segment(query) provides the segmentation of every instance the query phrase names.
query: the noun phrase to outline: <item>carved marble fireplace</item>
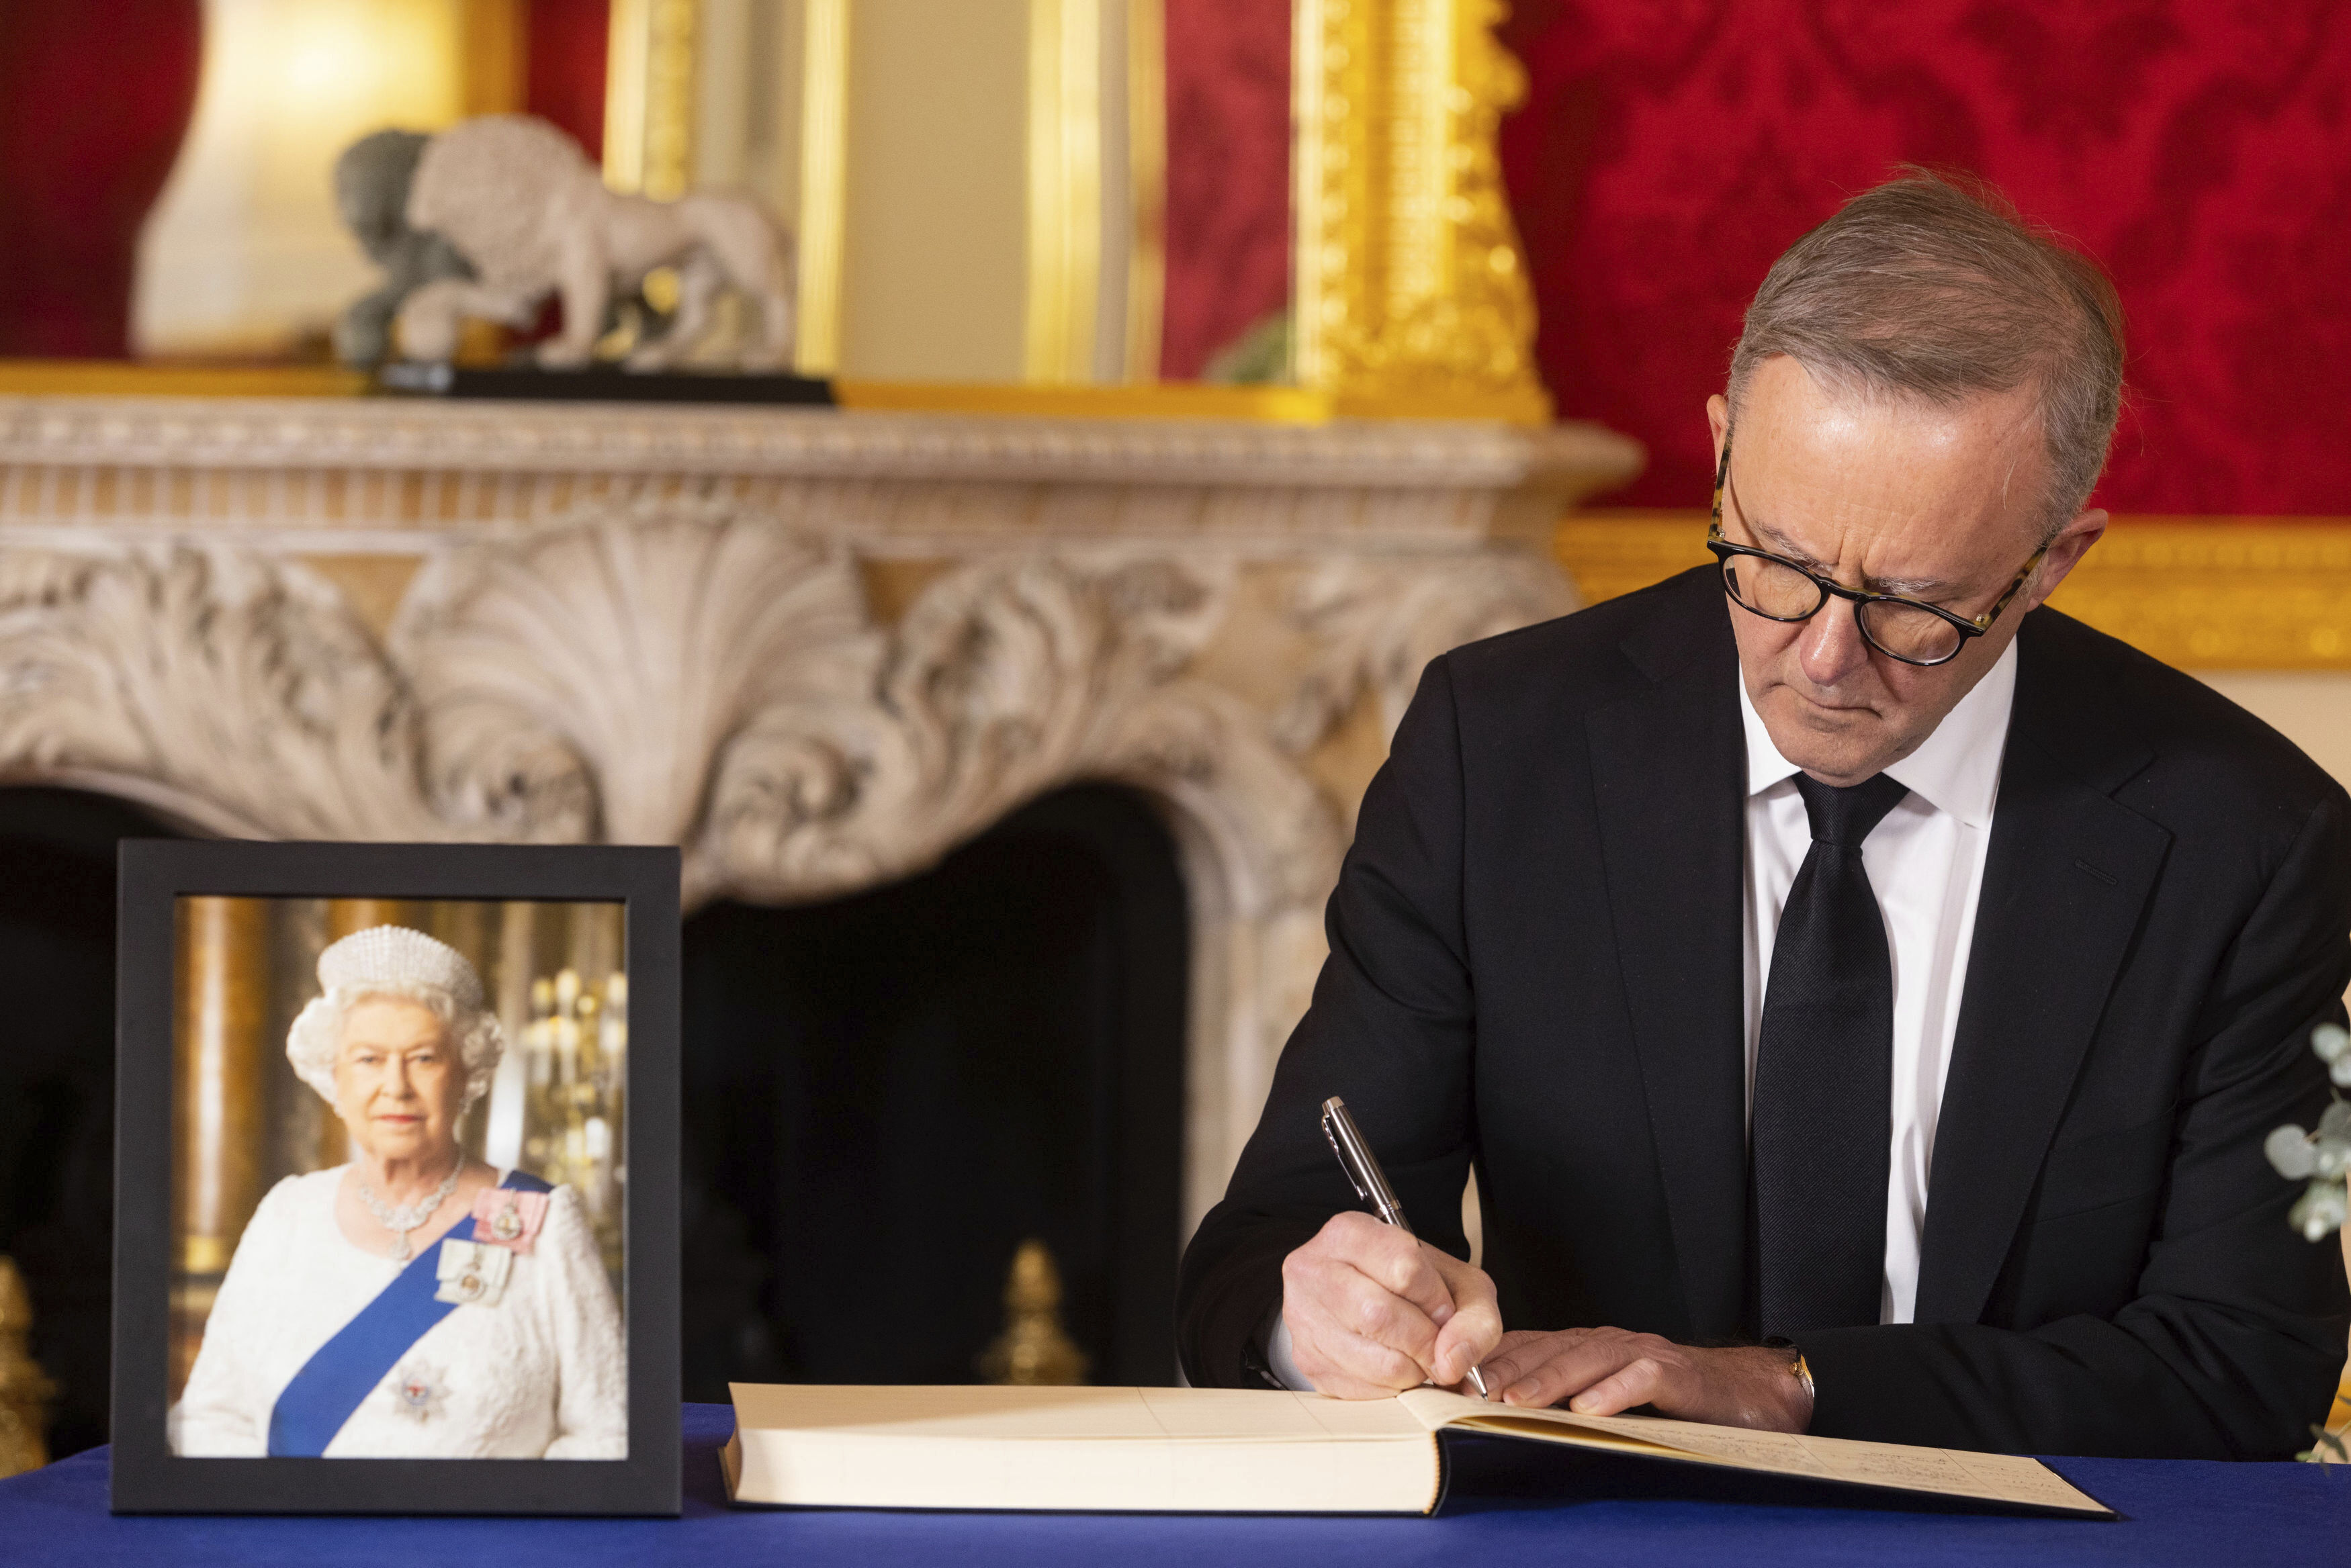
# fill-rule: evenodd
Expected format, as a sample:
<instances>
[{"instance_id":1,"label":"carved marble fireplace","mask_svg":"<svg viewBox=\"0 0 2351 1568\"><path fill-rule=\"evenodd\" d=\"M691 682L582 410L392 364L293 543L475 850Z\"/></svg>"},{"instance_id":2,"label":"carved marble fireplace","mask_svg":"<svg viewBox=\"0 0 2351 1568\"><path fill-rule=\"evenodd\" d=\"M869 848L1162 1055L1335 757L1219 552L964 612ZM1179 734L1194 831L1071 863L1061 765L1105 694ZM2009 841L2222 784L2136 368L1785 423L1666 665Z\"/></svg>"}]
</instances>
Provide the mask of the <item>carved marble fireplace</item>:
<instances>
[{"instance_id":1,"label":"carved marble fireplace","mask_svg":"<svg viewBox=\"0 0 2351 1568\"><path fill-rule=\"evenodd\" d=\"M940 414L437 403L370 399L0 399L0 776L126 796L205 832L271 837L675 843L684 848L687 903L828 898L921 869L1026 801L1073 781L1116 781L1155 799L1177 840L1192 922L1184 1192L1186 1230L1220 1191L1323 953L1320 920L1359 797L1426 659L1454 644L1565 611L1573 601L1549 548L1561 510L1639 466L1635 444L1593 427L1381 421L1314 426Z\"/></svg>"}]
</instances>

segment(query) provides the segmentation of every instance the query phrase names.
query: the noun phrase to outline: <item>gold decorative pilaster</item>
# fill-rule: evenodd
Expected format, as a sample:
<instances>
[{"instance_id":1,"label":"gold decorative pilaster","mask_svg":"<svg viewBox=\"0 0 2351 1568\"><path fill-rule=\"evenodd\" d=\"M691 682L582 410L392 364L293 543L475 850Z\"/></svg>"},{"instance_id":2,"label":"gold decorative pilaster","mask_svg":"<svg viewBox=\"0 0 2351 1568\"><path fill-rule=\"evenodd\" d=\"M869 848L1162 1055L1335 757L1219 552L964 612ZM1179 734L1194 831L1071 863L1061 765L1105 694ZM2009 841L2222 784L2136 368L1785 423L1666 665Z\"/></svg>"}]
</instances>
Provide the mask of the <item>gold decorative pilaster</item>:
<instances>
[{"instance_id":1,"label":"gold decorative pilaster","mask_svg":"<svg viewBox=\"0 0 2351 1568\"><path fill-rule=\"evenodd\" d=\"M1124 367L1128 382L1154 383L1159 377L1164 315L1166 137L1165 0L1128 0L1126 82L1128 169L1133 218L1127 269Z\"/></svg>"},{"instance_id":2,"label":"gold decorative pilaster","mask_svg":"<svg viewBox=\"0 0 2351 1568\"><path fill-rule=\"evenodd\" d=\"M612 0L610 12L603 168L606 182L612 190L667 200L685 194L691 184L693 140L696 0Z\"/></svg>"},{"instance_id":3,"label":"gold decorative pilaster","mask_svg":"<svg viewBox=\"0 0 2351 1568\"><path fill-rule=\"evenodd\" d=\"M803 85L798 254L798 300L796 368L804 376L829 376L839 369L846 224L847 126L852 13L847 0L804 0Z\"/></svg>"},{"instance_id":4,"label":"gold decorative pilaster","mask_svg":"<svg viewBox=\"0 0 2351 1568\"><path fill-rule=\"evenodd\" d=\"M1102 0L1029 0L1028 286L1025 369L1028 380L1043 383L1084 382L1092 379L1102 244Z\"/></svg>"},{"instance_id":5,"label":"gold decorative pilaster","mask_svg":"<svg viewBox=\"0 0 2351 1568\"><path fill-rule=\"evenodd\" d=\"M1294 307L1295 373L1301 385L1334 394L1344 411L1549 420L1552 408L1532 363L1535 304L1503 190L1496 145L1500 115L1524 96L1525 72L1494 38L1491 27L1508 13L1499 0L1299 0L1295 9Z\"/></svg>"},{"instance_id":6,"label":"gold decorative pilaster","mask_svg":"<svg viewBox=\"0 0 2351 1568\"><path fill-rule=\"evenodd\" d=\"M648 75L649 24L652 0L610 0L608 26L607 75L602 161L605 183L616 192L639 192L643 186Z\"/></svg>"}]
</instances>

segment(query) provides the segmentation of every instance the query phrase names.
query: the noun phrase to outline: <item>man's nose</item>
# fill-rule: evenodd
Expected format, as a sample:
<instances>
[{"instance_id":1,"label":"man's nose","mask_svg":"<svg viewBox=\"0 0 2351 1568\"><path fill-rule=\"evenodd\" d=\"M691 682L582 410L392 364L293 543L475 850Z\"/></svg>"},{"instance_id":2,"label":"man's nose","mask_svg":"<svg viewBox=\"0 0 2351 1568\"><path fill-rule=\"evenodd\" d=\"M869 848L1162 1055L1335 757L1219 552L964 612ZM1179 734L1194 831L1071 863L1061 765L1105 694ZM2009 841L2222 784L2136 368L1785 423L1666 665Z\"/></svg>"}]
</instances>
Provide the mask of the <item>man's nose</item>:
<instances>
[{"instance_id":1,"label":"man's nose","mask_svg":"<svg viewBox=\"0 0 2351 1568\"><path fill-rule=\"evenodd\" d=\"M1860 670L1869 661L1870 649L1860 629L1857 618L1859 607L1847 600L1834 597L1804 625L1798 640L1799 663L1808 680L1817 687L1833 688Z\"/></svg>"}]
</instances>

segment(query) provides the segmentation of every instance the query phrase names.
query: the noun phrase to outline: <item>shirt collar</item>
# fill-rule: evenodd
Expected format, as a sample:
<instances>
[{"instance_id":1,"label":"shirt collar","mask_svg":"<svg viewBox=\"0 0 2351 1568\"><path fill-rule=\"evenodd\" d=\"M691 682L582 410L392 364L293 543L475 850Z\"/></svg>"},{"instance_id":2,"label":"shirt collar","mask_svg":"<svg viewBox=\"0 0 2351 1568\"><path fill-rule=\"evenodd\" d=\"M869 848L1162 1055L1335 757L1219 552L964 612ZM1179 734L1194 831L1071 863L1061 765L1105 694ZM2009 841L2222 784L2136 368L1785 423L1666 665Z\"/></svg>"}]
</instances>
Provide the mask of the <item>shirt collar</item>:
<instances>
[{"instance_id":1,"label":"shirt collar","mask_svg":"<svg viewBox=\"0 0 2351 1568\"><path fill-rule=\"evenodd\" d=\"M1885 769L1887 774L1934 806L1980 830L1991 820L2014 693L2018 652L2013 639L1993 666L1959 702L1915 752ZM1758 794L1790 778L1800 771L1779 753L1750 698L1742 676L1737 686L1745 734L1749 796Z\"/></svg>"}]
</instances>

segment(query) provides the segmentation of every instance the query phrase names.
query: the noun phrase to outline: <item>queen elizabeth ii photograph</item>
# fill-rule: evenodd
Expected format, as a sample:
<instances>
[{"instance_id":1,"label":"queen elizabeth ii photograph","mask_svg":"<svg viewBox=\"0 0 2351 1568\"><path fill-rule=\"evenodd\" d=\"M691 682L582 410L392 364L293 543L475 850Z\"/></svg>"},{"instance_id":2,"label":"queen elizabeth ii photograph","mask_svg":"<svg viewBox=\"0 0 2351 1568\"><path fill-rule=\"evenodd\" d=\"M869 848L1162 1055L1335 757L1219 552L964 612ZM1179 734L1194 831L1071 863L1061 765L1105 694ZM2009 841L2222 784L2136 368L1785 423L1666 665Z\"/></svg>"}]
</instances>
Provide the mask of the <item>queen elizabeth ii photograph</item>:
<instances>
[{"instance_id":1,"label":"queen elizabeth ii photograph","mask_svg":"<svg viewBox=\"0 0 2351 1568\"><path fill-rule=\"evenodd\" d=\"M343 1130L349 1162L284 1178L260 1199L237 1238L181 1396L167 1417L170 1447L180 1457L266 1457L622 1459L628 1454L626 1355L621 1318L590 1215L577 1189L468 1156L459 1132L467 1112L492 1086L507 1041L475 967L458 950L415 929L386 923L328 944L315 965L320 992L294 1018L284 1049L297 1077L324 1100Z\"/></svg>"}]
</instances>

